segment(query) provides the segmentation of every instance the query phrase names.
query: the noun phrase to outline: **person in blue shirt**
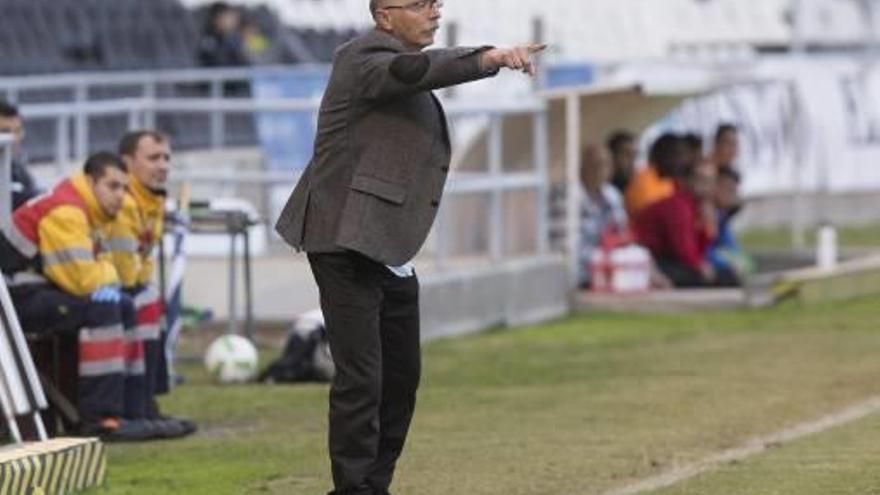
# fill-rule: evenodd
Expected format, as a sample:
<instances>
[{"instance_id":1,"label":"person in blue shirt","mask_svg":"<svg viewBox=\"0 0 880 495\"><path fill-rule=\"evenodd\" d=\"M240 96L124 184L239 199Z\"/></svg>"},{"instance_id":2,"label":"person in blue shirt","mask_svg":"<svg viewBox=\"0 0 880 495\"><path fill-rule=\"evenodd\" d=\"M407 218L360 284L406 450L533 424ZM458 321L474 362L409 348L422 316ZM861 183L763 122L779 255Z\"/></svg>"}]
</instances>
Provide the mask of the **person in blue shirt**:
<instances>
[{"instance_id":1,"label":"person in blue shirt","mask_svg":"<svg viewBox=\"0 0 880 495\"><path fill-rule=\"evenodd\" d=\"M754 271L754 265L751 259L742 249L738 242L732 227L732 221L742 210L743 204L739 194L739 187L741 180L740 174L730 166L718 168L716 186L715 199L717 210L717 236L709 248L708 259L716 272L725 274L734 278L740 282Z\"/></svg>"}]
</instances>

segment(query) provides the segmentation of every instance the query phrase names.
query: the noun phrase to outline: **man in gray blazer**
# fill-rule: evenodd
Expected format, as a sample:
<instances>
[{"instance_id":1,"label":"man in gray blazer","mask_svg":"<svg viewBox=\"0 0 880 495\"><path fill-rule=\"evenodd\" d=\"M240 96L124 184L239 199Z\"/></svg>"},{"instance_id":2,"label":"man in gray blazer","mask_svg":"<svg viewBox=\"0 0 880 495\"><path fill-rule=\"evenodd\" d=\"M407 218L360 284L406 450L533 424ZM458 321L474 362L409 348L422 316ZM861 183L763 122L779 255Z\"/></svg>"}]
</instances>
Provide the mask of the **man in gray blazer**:
<instances>
[{"instance_id":1,"label":"man in gray blazer","mask_svg":"<svg viewBox=\"0 0 880 495\"><path fill-rule=\"evenodd\" d=\"M329 445L335 494L387 494L398 457L402 450L414 409L420 373L418 282L410 262L426 239L441 200L451 155L446 119L441 105L431 90L493 76L503 67L534 74L532 55L544 47L526 46L504 49L490 47L423 50L432 43L440 22L442 2L435 0L371 0L370 9L376 25L372 31L341 46L336 52L332 72L320 109L314 155L282 213L275 230L293 247L307 253L318 287L336 373L330 394Z\"/></svg>"}]
</instances>

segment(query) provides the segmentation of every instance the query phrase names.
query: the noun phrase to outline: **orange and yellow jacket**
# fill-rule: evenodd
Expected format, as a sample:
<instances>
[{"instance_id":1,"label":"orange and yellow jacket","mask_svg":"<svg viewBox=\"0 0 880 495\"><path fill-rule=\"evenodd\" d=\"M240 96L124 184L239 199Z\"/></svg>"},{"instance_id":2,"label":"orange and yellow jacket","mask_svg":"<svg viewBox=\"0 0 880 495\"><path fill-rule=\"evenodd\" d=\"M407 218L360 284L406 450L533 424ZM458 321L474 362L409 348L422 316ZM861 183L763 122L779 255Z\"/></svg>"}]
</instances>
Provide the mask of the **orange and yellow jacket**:
<instances>
[{"instance_id":1,"label":"orange and yellow jacket","mask_svg":"<svg viewBox=\"0 0 880 495\"><path fill-rule=\"evenodd\" d=\"M147 285L154 279L156 253L157 247L162 238L164 215L164 196L150 191L132 176L122 209L108 229L108 245L113 263L119 275L123 287L128 288Z\"/></svg>"},{"instance_id":2,"label":"orange and yellow jacket","mask_svg":"<svg viewBox=\"0 0 880 495\"><path fill-rule=\"evenodd\" d=\"M105 240L104 231L112 220L102 210L85 175L79 173L62 182L48 193L33 199L16 210L13 215L13 226L5 236L21 255L32 262L22 278L29 283L38 282L39 278L44 277L64 291L77 296L85 296L106 285L114 285L119 283L117 272L104 248Z\"/></svg>"}]
</instances>

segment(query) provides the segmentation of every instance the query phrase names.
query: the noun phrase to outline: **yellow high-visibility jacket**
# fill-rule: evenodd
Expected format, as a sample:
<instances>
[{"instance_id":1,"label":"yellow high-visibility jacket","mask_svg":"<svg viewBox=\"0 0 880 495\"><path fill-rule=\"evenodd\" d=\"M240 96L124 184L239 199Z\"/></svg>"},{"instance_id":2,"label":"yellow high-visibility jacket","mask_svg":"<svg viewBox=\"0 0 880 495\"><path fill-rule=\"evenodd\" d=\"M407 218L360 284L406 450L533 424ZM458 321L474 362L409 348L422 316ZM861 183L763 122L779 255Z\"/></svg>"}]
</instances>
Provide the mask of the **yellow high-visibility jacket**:
<instances>
[{"instance_id":1,"label":"yellow high-visibility jacket","mask_svg":"<svg viewBox=\"0 0 880 495\"><path fill-rule=\"evenodd\" d=\"M108 249L110 250L113 263L119 275L123 287L128 288L148 285L154 278L157 246L162 237L164 217L164 196L151 191L132 176L122 209L108 229Z\"/></svg>"},{"instance_id":2,"label":"yellow high-visibility jacket","mask_svg":"<svg viewBox=\"0 0 880 495\"><path fill-rule=\"evenodd\" d=\"M17 209L13 216L13 227L7 235L13 244L27 259L39 259L43 276L64 291L77 296L85 296L106 285L119 284L116 270L103 247L105 240L104 232L111 220L100 207L87 178L81 172L62 182L50 192L34 199Z\"/></svg>"}]
</instances>

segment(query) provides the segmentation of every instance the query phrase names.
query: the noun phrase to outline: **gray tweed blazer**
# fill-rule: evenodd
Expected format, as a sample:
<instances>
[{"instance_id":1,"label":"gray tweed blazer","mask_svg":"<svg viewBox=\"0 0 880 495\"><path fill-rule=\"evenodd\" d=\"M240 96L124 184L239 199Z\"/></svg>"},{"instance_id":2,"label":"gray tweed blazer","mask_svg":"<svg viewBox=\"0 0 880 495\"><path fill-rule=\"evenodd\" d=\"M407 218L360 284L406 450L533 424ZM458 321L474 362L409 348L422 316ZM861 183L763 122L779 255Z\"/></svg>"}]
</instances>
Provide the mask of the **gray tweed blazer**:
<instances>
[{"instance_id":1,"label":"gray tweed blazer","mask_svg":"<svg viewBox=\"0 0 880 495\"><path fill-rule=\"evenodd\" d=\"M336 52L329 83L321 104L313 157L288 201L276 225L277 232L297 250L313 253L353 250L384 264L396 266L411 260L423 245L437 212L449 168L451 153L446 119L440 102L430 91L495 75L497 71L486 71L481 68L478 54L489 47L440 49L406 53L402 44L393 36L377 30L372 31L343 45Z\"/></svg>"}]
</instances>

